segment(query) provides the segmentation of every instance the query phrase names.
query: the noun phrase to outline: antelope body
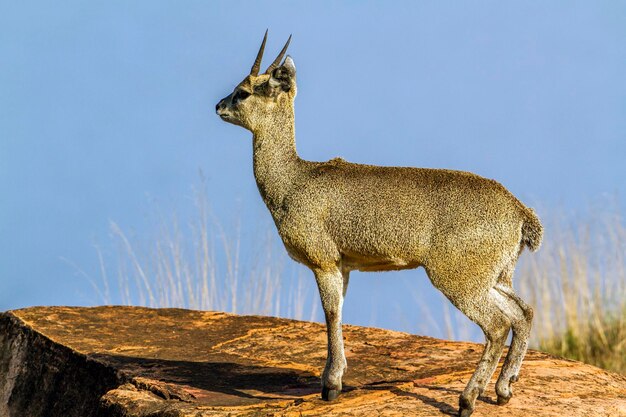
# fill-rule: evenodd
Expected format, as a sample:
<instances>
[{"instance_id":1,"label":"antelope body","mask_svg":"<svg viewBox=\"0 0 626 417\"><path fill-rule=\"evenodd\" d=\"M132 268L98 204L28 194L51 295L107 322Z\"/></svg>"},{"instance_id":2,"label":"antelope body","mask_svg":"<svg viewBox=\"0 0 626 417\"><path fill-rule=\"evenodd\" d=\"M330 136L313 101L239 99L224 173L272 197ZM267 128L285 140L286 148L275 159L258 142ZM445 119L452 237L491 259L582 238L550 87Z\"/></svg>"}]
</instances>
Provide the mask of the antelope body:
<instances>
[{"instance_id":1,"label":"antelope body","mask_svg":"<svg viewBox=\"0 0 626 417\"><path fill-rule=\"evenodd\" d=\"M534 211L526 207L498 182L471 173L451 170L375 166L350 163L338 158L325 162L310 162L298 157L295 146L294 100L296 95L296 71L293 61L289 56L281 63L289 42L264 74L258 74L267 36L267 32L250 74L230 94L218 103L215 110L223 120L244 127L253 133L254 174L262 197L271 213L283 242L291 257L309 267L315 275L326 319L328 336L328 358L322 377L322 398L334 400L341 392L343 374L346 368L341 325L342 308L351 270L380 271L424 267L432 283L459 309L481 327L486 337L486 346L477 368L460 398L460 416L469 416L474 409L474 404L495 371L510 329L514 331L512 342L496 385L498 404L506 404L512 395L511 383L516 381L527 346L533 310L513 292L512 275L517 260L524 247L537 251L542 239L542 226Z\"/></svg>"}]
</instances>

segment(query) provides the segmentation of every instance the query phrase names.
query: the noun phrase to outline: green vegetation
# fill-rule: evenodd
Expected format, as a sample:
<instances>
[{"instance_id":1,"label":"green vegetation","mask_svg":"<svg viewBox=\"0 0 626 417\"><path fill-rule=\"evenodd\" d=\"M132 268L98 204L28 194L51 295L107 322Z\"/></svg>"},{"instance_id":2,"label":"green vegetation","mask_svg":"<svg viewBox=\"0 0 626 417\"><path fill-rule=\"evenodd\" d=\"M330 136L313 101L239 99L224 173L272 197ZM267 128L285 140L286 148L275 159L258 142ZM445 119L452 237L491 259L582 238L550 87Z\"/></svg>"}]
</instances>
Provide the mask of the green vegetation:
<instances>
[{"instance_id":1,"label":"green vegetation","mask_svg":"<svg viewBox=\"0 0 626 417\"><path fill-rule=\"evenodd\" d=\"M610 317L601 324L601 331L589 324L583 334L577 334L576 329L571 328L551 339L541 341L537 349L568 358L588 363L609 370L626 374L626 335L623 318Z\"/></svg>"}]
</instances>

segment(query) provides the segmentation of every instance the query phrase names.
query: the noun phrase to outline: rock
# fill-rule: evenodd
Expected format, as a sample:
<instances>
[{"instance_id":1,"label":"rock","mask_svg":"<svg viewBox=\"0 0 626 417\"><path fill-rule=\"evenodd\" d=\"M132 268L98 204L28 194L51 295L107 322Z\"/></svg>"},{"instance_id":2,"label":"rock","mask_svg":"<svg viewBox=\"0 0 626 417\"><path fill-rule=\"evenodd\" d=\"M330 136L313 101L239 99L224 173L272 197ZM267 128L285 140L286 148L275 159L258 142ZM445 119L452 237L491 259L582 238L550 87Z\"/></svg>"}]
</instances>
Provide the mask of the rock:
<instances>
[{"instance_id":1,"label":"rock","mask_svg":"<svg viewBox=\"0 0 626 417\"><path fill-rule=\"evenodd\" d=\"M417 416L456 415L459 395L474 369L482 350L481 344L451 342L392 331L345 325L344 335L349 368L344 377L344 393L331 403L320 400L320 372L325 362L326 348L325 328L321 324L276 318L174 309L153 309L134 307L35 307L1 313L0 318L0 416L61 417L97 416L104 417L303 416L325 415L346 416ZM561 359L535 351L529 351L511 401L505 406L495 405L494 379L476 405L474 416L626 416L626 377L577 362Z\"/></svg>"}]
</instances>

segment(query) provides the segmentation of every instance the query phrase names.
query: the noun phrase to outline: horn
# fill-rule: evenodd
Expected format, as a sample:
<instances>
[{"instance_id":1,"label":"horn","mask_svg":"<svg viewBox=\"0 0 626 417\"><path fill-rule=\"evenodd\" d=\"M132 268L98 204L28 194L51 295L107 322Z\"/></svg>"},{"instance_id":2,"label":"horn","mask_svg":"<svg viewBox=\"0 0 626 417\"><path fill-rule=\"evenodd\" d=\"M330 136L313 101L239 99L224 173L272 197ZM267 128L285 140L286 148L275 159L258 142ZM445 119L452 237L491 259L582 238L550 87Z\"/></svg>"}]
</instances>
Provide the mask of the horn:
<instances>
[{"instance_id":1,"label":"horn","mask_svg":"<svg viewBox=\"0 0 626 417\"><path fill-rule=\"evenodd\" d=\"M262 59L266 42L268 33L268 32L267 28L260 48L258 52L257 56L253 65L250 72L250 75L257 76L259 72Z\"/></svg>"},{"instance_id":2,"label":"horn","mask_svg":"<svg viewBox=\"0 0 626 417\"><path fill-rule=\"evenodd\" d=\"M264 74L269 74L276 68L277 68L285 53L288 47L292 36L290 35L286 43L282 49L277 57L267 69Z\"/></svg>"}]
</instances>

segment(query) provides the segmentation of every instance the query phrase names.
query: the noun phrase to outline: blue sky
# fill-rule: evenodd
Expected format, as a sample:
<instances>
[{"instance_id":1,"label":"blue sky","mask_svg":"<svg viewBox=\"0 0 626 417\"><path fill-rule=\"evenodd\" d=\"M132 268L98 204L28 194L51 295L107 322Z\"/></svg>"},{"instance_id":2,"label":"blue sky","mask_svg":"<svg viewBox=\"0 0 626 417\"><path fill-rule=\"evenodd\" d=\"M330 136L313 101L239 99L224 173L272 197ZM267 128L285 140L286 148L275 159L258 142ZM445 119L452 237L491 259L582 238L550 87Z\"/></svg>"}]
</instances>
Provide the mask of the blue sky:
<instances>
[{"instance_id":1,"label":"blue sky","mask_svg":"<svg viewBox=\"0 0 626 417\"><path fill-rule=\"evenodd\" d=\"M148 235L153 227L149 213L156 204L163 211L190 212L192 190L202 170L214 213L226 224L241 220L243 240L254 240L251 223L271 224L258 194L252 172L250 134L215 117L214 105L248 73L266 27L270 30L265 66L292 33L290 52L298 69L298 96L296 102L297 148L304 159L323 160L339 156L351 161L374 164L449 168L471 171L498 180L528 204L545 211L557 206L577 210L606 195L617 196L624 205L626 192L626 4L618 1L493 2L302 2L158 2L23 2L0 2L0 310L40 304L93 304L99 302L89 283L62 259L68 259L96 277L99 271L93 242L107 246L110 219L140 236ZM371 314L386 315L384 307L372 314L368 305L384 296L391 300L401 288L388 282L415 279L425 281L422 272L395 274L356 274L346 306L346 321L363 324ZM394 319L387 315L375 324L392 327Z\"/></svg>"}]
</instances>

